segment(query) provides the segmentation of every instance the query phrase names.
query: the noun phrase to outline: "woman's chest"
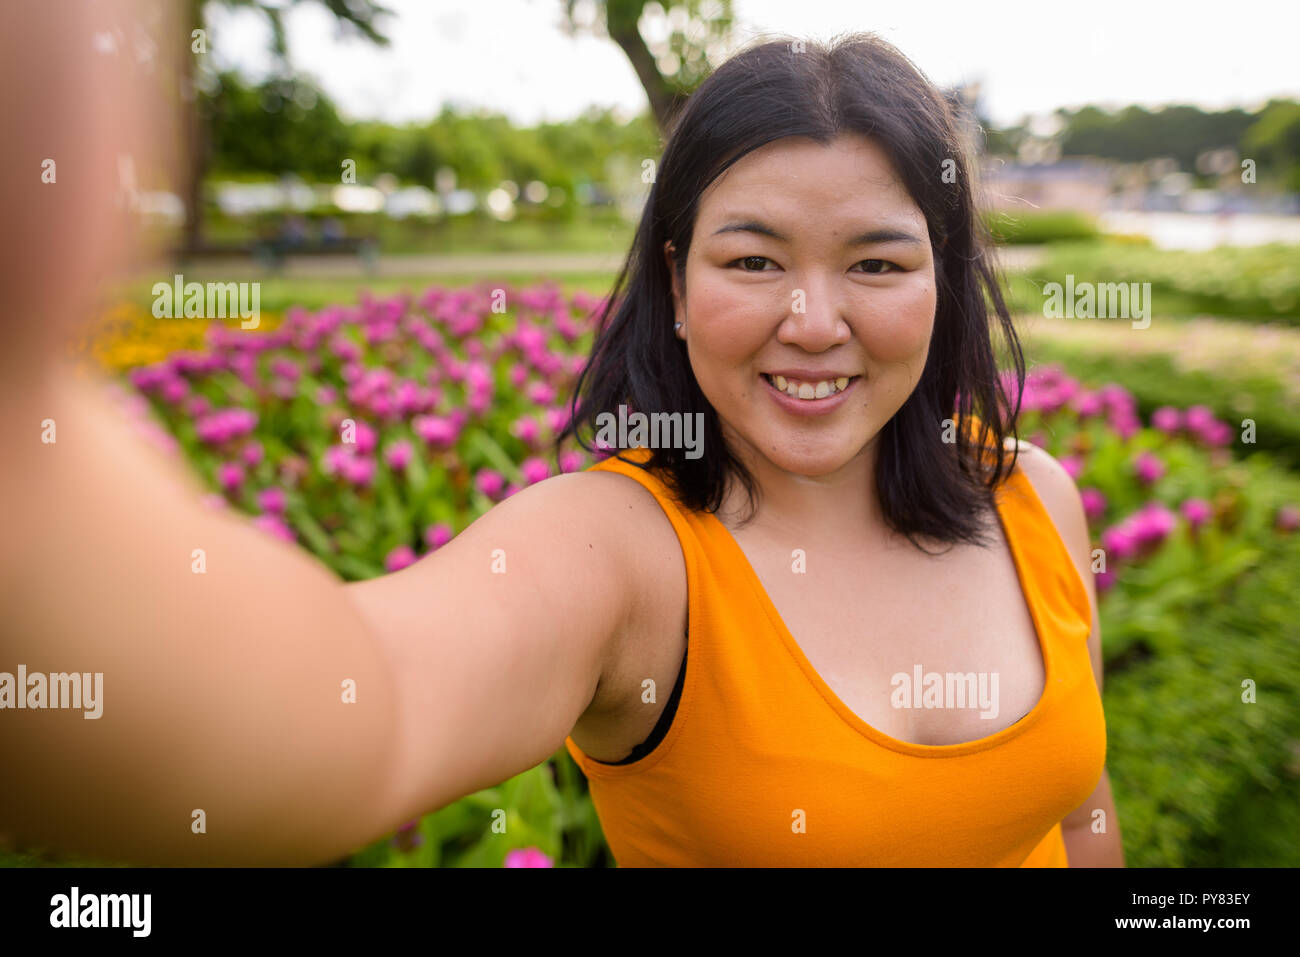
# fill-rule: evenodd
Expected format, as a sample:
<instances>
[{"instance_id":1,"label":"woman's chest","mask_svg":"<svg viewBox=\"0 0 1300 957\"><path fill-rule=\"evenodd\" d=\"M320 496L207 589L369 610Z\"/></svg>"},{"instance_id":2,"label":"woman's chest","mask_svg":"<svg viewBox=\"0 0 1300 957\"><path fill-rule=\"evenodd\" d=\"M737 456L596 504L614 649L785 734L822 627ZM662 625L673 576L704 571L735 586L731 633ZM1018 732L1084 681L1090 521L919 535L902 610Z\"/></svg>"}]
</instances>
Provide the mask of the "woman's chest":
<instances>
[{"instance_id":1,"label":"woman's chest","mask_svg":"<svg viewBox=\"0 0 1300 957\"><path fill-rule=\"evenodd\" d=\"M901 550L844 556L812 547L783 552L736 537L767 598L806 662L840 701L862 721L891 738L914 744L948 745L980 740L1011 726L1035 707L1046 687L1046 664L1010 549L1001 537L988 549L960 546L936 557Z\"/></svg>"}]
</instances>

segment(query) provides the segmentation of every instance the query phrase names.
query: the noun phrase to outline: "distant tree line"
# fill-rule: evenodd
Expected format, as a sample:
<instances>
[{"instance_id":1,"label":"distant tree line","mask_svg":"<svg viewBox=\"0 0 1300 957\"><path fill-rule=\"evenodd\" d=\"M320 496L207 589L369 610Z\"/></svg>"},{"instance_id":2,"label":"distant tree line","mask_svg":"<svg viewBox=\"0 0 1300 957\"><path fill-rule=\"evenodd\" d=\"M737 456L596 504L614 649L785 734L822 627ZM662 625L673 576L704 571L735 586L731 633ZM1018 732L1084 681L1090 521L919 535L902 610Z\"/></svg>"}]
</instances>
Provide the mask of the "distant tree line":
<instances>
[{"instance_id":1,"label":"distant tree line","mask_svg":"<svg viewBox=\"0 0 1300 957\"><path fill-rule=\"evenodd\" d=\"M1055 111L1063 125L1058 137L1062 156L1089 156L1125 162L1140 162L1160 157L1172 157L1183 171L1195 172L1197 158L1208 151L1233 149L1241 159L1254 159L1260 179L1272 179L1287 190L1300 191L1300 102L1275 98L1254 114L1238 108L1214 112L1183 104L1152 110L1133 105L1117 111L1107 111L1094 106ZM1003 129L984 129L987 151L1014 155L1030 135L1026 123Z\"/></svg>"},{"instance_id":2,"label":"distant tree line","mask_svg":"<svg viewBox=\"0 0 1300 957\"><path fill-rule=\"evenodd\" d=\"M397 126L373 121L349 122L342 118L327 95L307 77L275 78L251 86L234 72L220 74L214 88L206 92L204 108L211 125L212 173L228 175L295 175L314 182L340 181L345 160L354 160L357 182L368 182L381 173L390 173L403 183L433 187L439 168L453 169L458 187L474 189L492 188L509 179L521 184L534 180L564 188L571 197L578 182L600 183L607 178L606 162L612 154L657 159L662 146L657 126L649 111L626 123L619 121L609 110L593 109L575 120L521 129L504 116L481 113L461 113L448 106L429 122Z\"/></svg>"}]
</instances>

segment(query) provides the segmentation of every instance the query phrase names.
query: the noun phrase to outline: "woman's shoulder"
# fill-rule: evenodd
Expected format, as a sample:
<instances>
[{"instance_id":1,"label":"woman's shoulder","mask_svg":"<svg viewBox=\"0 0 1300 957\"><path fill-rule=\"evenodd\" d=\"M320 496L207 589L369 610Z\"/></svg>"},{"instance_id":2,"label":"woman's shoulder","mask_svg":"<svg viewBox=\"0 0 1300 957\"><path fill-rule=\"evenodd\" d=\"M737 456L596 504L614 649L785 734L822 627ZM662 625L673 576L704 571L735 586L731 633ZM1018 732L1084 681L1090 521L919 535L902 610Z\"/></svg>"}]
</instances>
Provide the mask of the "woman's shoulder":
<instances>
[{"instance_id":1,"label":"woman's shoulder","mask_svg":"<svg viewBox=\"0 0 1300 957\"><path fill-rule=\"evenodd\" d=\"M1007 451L1016 451L1016 468L1022 472L1051 518L1058 534L1082 572L1091 564L1091 542L1080 492L1075 481L1061 463L1047 451L1029 442L1008 437L1006 443Z\"/></svg>"},{"instance_id":2,"label":"woman's shoulder","mask_svg":"<svg viewBox=\"0 0 1300 957\"><path fill-rule=\"evenodd\" d=\"M537 501L537 507L551 509L564 514L579 516L601 528L607 538L643 558L646 553L676 555L681 564L676 532L666 510L660 491L663 487L656 477L635 467L625 469L608 464L611 460L606 460L597 466L553 477L528 489L546 487L549 494L545 502ZM633 476L646 476L642 481Z\"/></svg>"}]
</instances>

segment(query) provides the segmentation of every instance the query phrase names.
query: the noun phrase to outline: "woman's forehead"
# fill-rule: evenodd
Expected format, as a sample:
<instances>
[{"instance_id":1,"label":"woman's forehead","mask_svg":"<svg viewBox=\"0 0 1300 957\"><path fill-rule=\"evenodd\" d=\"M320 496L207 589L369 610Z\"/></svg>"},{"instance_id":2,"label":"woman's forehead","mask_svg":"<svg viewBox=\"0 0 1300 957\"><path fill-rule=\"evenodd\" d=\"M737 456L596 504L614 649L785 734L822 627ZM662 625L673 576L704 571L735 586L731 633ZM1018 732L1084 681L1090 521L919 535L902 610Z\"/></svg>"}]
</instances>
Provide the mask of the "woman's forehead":
<instances>
[{"instance_id":1,"label":"woman's forehead","mask_svg":"<svg viewBox=\"0 0 1300 957\"><path fill-rule=\"evenodd\" d=\"M716 178L701 194L699 209L700 221L728 219L762 206L770 217L781 216L783 208L797 215L809 202L848 215L890 209L901 213L916 206L884 149L864 136L844 135L825 145L803 137L789 137L765 145L741 158Z\"/></svg>"}]
</instances>

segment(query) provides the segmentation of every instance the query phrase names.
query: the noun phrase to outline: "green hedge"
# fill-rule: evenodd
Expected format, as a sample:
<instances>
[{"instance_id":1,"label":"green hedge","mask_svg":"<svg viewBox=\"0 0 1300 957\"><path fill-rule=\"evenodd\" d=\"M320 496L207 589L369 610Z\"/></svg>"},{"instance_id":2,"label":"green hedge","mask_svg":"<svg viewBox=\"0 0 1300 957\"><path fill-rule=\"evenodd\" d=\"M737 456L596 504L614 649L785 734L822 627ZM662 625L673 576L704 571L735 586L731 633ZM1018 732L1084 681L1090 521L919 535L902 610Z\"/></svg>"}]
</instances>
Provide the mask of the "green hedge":
<instances>
[{"instance_id":1,"label":"green hedge","mask_svg":"<svg viewBox=\"0 0 1300 957\"><path fill-rule=\"evenodd\" d=\"M1300 537L1293 536L1260 553L1250 568L1221 590L1200 592L1186 601L1176 617L1144 621L1137 606L1107 601L1102 624L1109 658L1141 662L1106 676L1104 695L1108 726L1108 763L1129 867L1300 866L1300 788L1300 759L1300 617L1297 613L1297 589L1300 584ZM1137 641L1138 655L1121 640L1111 642L1106 629L1119 640L1128 624L1151 633ZM1256 703L1242 703L1242 680L1256 682ZM1166 646L1162 654L1152 651L1162 640Z\"/></svg>"},{"instance_id":2,"label":"green hedge","mask_svg":"<svg viewBox=\"0 0 1300 957\"><path fill-rule=\"evenodd\" d=\"M1226 247L1205 251L1163 250L1124 242L1068 242L1048 248L1043 261L1024 275L1040 289L1045 282L1064 282L1067 275L1073 275L1075 283L1151 283L1151 303L1157 315L1186 315L1209 314L1228 318L1277 320L1300 326L1300 246L1278 243L1254 247ZM1039 311L1043 302L1041 291L1034 300Z\"/></svg>"},{"instance_id":3,"label":"green hedge","mask_svg":"<svg viewBox=\"0 0 1300 957\"><path fill-rule=\"evenodd\" d=\"M1041 244L1075 240L1094 239L1100 235L1094 220L1082 214L1068 211L1029 211L1020 212L988 212L984 214L984 220L996 242L1004 244Z\"/></svg>"}]
</instances>

